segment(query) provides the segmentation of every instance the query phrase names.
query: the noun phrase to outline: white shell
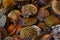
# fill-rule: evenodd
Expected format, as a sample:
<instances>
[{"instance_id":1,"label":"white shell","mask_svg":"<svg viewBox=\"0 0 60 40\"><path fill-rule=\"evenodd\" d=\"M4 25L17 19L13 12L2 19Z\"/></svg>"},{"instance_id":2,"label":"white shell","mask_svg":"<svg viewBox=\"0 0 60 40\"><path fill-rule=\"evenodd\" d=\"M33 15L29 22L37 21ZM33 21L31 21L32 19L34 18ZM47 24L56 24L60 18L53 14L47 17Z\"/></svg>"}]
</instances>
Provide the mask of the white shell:
<instances>
[{"instance_id":1,"label":"white shell","mask_svg":"<svg viewBox=\"0 0 60 40\"><path fill-rule=\"evenodd\" d=\"M60 40L60 36L59 38L60 34L60 25L55 25L57 26L53 26L52 29L52 34L55 40Z\"/></svg>"}]
</instances>

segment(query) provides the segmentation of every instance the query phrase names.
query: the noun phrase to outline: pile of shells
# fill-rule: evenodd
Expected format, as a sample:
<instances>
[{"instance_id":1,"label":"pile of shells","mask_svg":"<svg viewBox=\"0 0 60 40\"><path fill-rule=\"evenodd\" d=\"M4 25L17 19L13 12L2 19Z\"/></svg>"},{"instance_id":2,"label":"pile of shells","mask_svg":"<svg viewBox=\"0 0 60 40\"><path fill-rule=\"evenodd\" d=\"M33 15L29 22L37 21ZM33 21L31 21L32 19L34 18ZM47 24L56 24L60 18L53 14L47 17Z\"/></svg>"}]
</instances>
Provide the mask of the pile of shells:
<instances>
[{"instance_id":1,"label":"pile of shells","mask_svg":"<svg viewBox=\"0 0 60 40\"><path fill-rule=\"evenodd\" d=\"M60 0L0 0L0 40L60 40Z\"/></svg>"}]
</instances>

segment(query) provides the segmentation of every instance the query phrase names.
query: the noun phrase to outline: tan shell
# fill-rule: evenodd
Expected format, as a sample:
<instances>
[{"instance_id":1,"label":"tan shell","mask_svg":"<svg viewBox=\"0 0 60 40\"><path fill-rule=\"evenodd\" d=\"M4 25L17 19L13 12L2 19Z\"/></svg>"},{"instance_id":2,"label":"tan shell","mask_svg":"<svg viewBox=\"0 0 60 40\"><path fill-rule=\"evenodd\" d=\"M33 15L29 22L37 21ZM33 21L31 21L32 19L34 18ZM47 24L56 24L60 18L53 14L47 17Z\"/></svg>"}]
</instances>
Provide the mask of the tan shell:
<instances>
[{"instance_id":1,"label":"tan shell","mask_svg":"<svg viewBox=\"0 0 60 40\"><path fill-rule=\"evenodd\" d=\"M11 11L8 15L9 18L13 20L17 20L18 19L20 15L20 11L18 10L15 10Z\"/></svg>"},{"instance_id":2,"label":"tan shell","mask_svg":"<svg viewBox=\"0 0 60 40\"><path fill-rule=\"evenodd\" d=\"M60 2L56 0L53 0L52 3L52 8L55 12L56 14L60 15Z\"/></svg>"},{"instance_id":3,"label":"tan shell","mask_svg":"<svg viewBox=\"0 0 60 40\"><path fill-rule=\"evenodd\" d=\"M37 13L37 9L35 5L31 4L26 4L28 5L24 5L21 10L22 11L21 15L24 17L29 17L31 15L35 15Z\"/></svg>"}]
</instances>

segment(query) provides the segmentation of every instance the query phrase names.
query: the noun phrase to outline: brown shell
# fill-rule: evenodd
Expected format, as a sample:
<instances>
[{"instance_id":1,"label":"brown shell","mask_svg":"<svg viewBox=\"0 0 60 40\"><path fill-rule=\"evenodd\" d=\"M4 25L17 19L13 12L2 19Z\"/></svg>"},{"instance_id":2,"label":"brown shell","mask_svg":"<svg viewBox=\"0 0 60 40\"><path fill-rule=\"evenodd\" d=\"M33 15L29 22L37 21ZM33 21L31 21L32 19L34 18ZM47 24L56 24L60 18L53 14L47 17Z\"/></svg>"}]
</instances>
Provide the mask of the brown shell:
<instances>
[{"instance_id":1,"label":"brown shell","mask_svg":"<svg viewBox=\"0 0 60 40\"><path fill-rule=\"evenodd\" d=\"M7 8L8 7L13 6L11 5L15 4L13 0L3 0L2 3L3 6Z\"/></svg>"},{"instance_id":2,"label":"brown shell","mask_svg":"<svg viewBox=\"0 0 60 40\"><path fill-rule=\"evenodd\" d=\"M31 17L33 18L22 18L22 20L25 25L26 26L30 26L36 23L37 22L37 18L35 17Z\"/></svg>"},{"instance_id":3,"label":"brown shell","mask_svg":"<svg viewBox=\"0 0 60 40\"><path fill-rule=\"evenodd\" d=\"M50 14L50 12L44 7L40 8L40 9L38 13L37 17L39 21L44 21L44 18L48 17Z\"/></svg>"}]
</instances>

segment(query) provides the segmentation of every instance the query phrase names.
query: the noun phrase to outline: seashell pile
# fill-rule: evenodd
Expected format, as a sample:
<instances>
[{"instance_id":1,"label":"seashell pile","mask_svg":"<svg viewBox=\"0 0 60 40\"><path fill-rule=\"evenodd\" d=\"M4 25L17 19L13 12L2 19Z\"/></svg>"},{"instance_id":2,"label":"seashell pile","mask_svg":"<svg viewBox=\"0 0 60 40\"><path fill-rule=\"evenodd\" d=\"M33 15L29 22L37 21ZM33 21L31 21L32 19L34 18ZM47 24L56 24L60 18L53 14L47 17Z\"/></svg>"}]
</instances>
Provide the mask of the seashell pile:
<instances>
[{"instance_id":1,"label":"seashell pile","mask_svg":"<svg viewBox=\"0 0 60 40\"><path fill-rule=\"evenodd\" d=\"M0 40L60 40L60 0L0 0Z\"/></svg>"}]
</instances>

